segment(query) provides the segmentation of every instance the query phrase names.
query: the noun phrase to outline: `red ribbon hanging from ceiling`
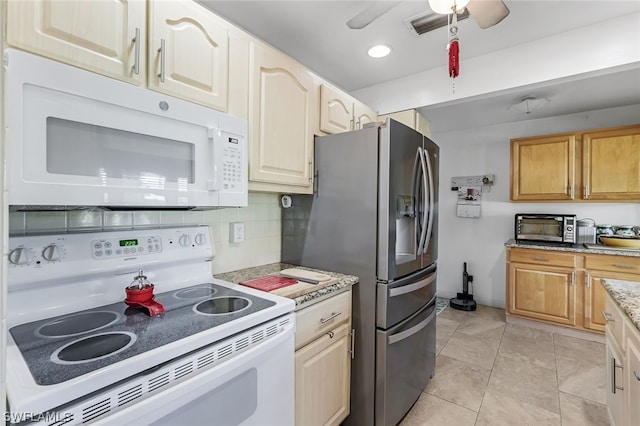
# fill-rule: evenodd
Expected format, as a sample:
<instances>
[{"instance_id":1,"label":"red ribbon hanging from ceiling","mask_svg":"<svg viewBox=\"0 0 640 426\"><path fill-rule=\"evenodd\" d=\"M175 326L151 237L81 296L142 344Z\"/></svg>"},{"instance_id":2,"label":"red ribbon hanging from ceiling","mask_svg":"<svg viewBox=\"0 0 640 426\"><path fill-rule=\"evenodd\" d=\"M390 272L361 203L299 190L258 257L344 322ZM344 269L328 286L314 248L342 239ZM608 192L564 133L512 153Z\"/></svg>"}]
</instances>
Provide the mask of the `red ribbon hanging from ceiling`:
<instances>
[{"instance_id":1,"label":"red ribbon hanging from ceiling","mask_svg":"<svg viewBox=\"0 0 640 426\"><path fill-rule=\"evenodd\" d=\"M451 78L456 78L459 74L459 48L457 40L452 40L449 45L449 74Z\"/></svg>"}]
</instances>

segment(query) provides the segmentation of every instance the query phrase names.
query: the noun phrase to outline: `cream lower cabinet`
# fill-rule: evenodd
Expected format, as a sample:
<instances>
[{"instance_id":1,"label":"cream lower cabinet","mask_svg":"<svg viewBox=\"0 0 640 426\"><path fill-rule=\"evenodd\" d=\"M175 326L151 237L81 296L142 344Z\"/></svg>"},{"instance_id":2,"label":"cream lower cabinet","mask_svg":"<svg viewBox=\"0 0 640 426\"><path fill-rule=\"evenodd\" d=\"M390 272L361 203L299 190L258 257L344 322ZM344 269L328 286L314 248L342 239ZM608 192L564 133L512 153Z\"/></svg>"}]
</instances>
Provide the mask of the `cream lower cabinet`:
<instances>
[{"instance_id":1,"label":"cream lower cabinet","mask_svg":"<svg viewBox=\"0 0 640 426\"><path fill-rule=\"evenodd\" d=\"M339 425L350 413L350 376L352 348L351 312L351 291L347 291L303 309L297 313L296 324L295 381L295 398L296 426Z\"/></svg>"},{"instance_id":2,"label":"cream lower cabinet","mask_svg":"<svg viewBox=\"0 0 640 426\"><path fill-rule=\"evenodd\" d=\"M314 93L313 78L309 71L287 56L269 47L256 43L251 43L250 51L249 100L248 120L249 124L249 190L259 190L301 193L313 193L313 155L314 121L317 117L317 97Z\"/></svg>"},{"instance_id":3,"label":"cream lower cabinet","mask_svg":"<svg viewBox=\"0 0 640 426\"><path fill-rule=\"evenodd\" d=\"M636 327L627 319L625 323L627 340L625 366L627 379L625 388L627 399L626 398L627 412L627 425L640 425L640 333Z\"/></svg>"},{"instance_id":4,"label":"cream lower cabinet","mask_svg":"<svg viewBox=\"0 0 640 426\"><path fill-rule=\"evenodd\" d=\"M147 3L143 1L84 1L76 0L62 1L31 0L27 1L6 1L7 13L7 30L6 39L9 46L21 49L107 76L139 85L144 85L146 81L146 11Z\"/></svg>"},{"instance_id":5,"label":"cream lower cabinet","mask_svg":"<svg viewBox=\"0 0 640 426\"><path fill-rule=\"evenodd\" d=\"M149 66L148 85L150 89L171 95L223 111L227 111L228 103L229 39L227 23L197 3L191 1L185 2L149 1L149 41L148 62Z\"/></svg>"},{"instance_id":6,"label":"cream lower cabinet","mask_svg":"<svg viewBox=\"0 0 640 426\"><path fill-rule=\"evenodd\" d=\"M611 296L607 294L603 314L607 317L606 334L607 356L606 360L607 364L606 399L608 415L612 426L635 426L640 424L640 332Z\"/></svg>"}]
</instances>

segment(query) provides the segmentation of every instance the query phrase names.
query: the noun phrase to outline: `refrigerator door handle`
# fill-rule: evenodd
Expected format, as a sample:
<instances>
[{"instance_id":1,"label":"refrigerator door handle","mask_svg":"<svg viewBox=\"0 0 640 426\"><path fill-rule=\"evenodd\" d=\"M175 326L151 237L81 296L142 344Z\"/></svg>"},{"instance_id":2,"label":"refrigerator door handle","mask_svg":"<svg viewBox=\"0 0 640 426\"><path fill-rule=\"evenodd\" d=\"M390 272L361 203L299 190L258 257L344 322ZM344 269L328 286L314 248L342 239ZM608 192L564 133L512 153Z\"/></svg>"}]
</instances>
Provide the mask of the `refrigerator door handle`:
<instances>
[{"instance_id":1,"label":"refrigerator door handle","mask_svg":"<svg viewBox=\"0 0 640 426\"><path fill-rule=\"evenodd\" d=\"M434 182L432 168L429 154L426 148L423 152L425 159L427 171L429 187L428 194L428 208L429 218L427 227L426 238L424 245L422 246L422 250L420 254L426 253L429 243L433 229L434 215ZM427 211L427 208L424 209Z\"/></svg>"},{"instance_id":2,"label":"refrigerator door handle","mask_svg":"<svg viewBox=\"0 0 640 426\"><path fill-rule=\"evenodd\" d=\"M432 275L425 279L413 284L408 285L395 288L389 290L389 297L394 297L402 295L416 291L429 285L436 280L436 276L435 271Z\"/></svg>"},{"instance_id":3,"label":"refrigerator door handle","mask_svg":"<svg viewBox=\"0 0 640 426\"><path fill-rule=\"evenodd\" d=\"M415 226L415 242L419 243L420 239L421 229L421 225L419 217L419 212L417 207L420 197L419 193L421 189L419 181L420 181L421 163L421 156L422 158L421 148L419 147L416 152L413 170L413 175L411 193L413 198L412 213L414 218ZM416 246L415 254L418 255L419 253L420 247Z\"/></svg>"},{"instance_id":4,"label":"refrigerator door handle","mask_svg":"<svg viewBox=\"0 0 640 426\"><path fill-rule=\"evenodd\" d=\"M425 151L419 146L418 151L420 154L420 160L422 175L422 185L424 197L423 198L425 204L422 209L421 234L418 246L418 250L417 252L420 256L425 250L424 245L427 240L428 226L424 226L427 221L428 212L426 204L427 197L431 198L433 196L428 185L427 179L427 167L425 164Z\"/></svg>"},{"instance_id":5,"label":"refrigerator door handle","mask_svg":"<svg viewBox=\"0 0 640 426\"><path fill-rule=\"evenodd\" d=\"M408 329L398 333L388 336L388 344L390 345L396 343L412 336L417 333L429 324L433 319L436 315L436 311L434 308L433 311L426 319L422 321L418 324Z\"/></svg>"}]
</instances>

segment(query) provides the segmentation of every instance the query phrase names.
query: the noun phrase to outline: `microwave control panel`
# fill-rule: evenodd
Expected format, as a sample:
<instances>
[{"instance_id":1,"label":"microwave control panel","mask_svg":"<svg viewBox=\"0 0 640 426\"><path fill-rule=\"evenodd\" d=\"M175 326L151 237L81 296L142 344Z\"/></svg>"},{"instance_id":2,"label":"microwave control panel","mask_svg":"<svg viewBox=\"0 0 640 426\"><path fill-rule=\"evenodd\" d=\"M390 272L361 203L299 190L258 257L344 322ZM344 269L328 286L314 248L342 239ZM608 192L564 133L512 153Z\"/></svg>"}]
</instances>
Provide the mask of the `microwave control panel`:
<instances>
[{"instance_id":1,"label":"microwave control panel","mask_svg":"<svg viewBox=\"0 0 640 426\"><path fill-rule=\"evenodd\" d=\"M244 173L243 166L243 153L242 148L244 145L242 139L235 137L226 137L223 155L223 178L222 182L224 190L237 190L242 188L243 177Z\"/></svg>"}]
</instances>

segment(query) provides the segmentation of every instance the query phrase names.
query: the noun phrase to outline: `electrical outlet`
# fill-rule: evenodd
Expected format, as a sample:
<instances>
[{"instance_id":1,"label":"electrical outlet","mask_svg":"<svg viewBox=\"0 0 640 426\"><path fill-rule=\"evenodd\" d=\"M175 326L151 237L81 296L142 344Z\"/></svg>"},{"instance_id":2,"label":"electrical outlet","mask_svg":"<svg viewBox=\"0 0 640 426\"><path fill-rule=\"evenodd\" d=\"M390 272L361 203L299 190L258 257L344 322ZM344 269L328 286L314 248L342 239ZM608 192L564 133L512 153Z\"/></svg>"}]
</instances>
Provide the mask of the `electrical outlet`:
<instances>
[{"instance_id":1,"label":"electrical outlet","mask_svg":"<svg viewBox=\"0 0 640 426\"><path fill-rule=\"evenodd\" d=\"M229 225L230 229L229 230L229 243L239 243L245 241L245 228L243 222L231 222Z\"/></svg>"}]
</instances>

